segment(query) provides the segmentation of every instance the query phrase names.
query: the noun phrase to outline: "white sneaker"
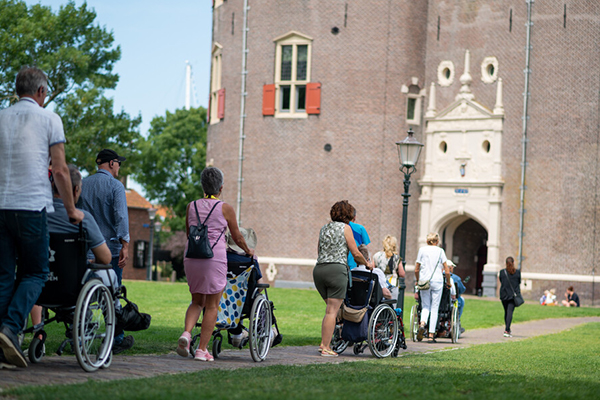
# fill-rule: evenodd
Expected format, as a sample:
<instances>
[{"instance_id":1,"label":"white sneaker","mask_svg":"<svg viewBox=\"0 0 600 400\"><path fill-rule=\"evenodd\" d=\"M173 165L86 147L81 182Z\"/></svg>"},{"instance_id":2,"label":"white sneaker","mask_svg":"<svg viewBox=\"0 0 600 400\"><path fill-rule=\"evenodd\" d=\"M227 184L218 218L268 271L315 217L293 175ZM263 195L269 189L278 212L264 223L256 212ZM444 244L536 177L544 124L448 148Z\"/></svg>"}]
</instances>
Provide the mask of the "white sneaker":
<instances>
[{"instance_id":1,"label":"white sneaker","mask_svg":"<svg viewBox=\"0 0 600 400\"><path fill-rule=\"evenodd\" d=\"M232 344L233 346L242 349L248 341L249 333L245 330L243 330L242 333L237 335L231 334L231 338Z\"/></svg>"},{"instance_id":2,"label":"white sneaker","mask_svg":"<svg viewBox=\"0 0 600 400\"><path fill-rule=\"evenodd\" d=\"M272 347L273 345L274 340L278 334L277 329L273 326L270 333L269 340L269 347Z\"/></svg>"}]
</instances>

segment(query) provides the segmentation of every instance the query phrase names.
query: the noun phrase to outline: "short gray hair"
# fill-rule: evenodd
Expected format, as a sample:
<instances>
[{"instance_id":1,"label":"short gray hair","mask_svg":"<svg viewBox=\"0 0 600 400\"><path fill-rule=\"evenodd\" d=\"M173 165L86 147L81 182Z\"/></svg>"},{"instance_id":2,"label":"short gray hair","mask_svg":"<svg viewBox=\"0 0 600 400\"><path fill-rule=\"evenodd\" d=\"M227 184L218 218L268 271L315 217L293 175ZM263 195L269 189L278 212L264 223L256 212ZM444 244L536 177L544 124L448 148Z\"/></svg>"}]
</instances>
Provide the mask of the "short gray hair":
<instances>
[{"instance_id":1,"label":"short gray hair","mask_svg":"<svg viewBox=\"0 0 600 400\"><path fill-rule=\"evenodd\" d=\"M221 170L215 167L206 167L201 174L201 183L204 194L208 196L213 195L217 195L223 185L224 180L224 176Z\"/></svg>"},{"instance_id":2,"label":"short gray hair","mask_svg":"<svg viewBox=\"0 0 600 400\"><path fill-rule=\"evenodd\" d=\"M48 80L47 76L40 68L35 67L23 66L17 76L16 81L16 91L18 96L20 97L24 95L33 95L37 92L39 88L43 86L47 89L48 87Z\"/></svg>"},{"instance_id":3,"label":"short gray hair","mask_svg":"<svg viewBox=\"0 0 600 400\"><path fill-rule=\"evenodd\" d=\"M80 172L76 166L72 164L68 164L68 167L73 191L76 187L80 187L82 183L82 177ZM60 195L57 188L56 184L53 183L53 190L54 194Z\"/></svg>"}]
</instances>

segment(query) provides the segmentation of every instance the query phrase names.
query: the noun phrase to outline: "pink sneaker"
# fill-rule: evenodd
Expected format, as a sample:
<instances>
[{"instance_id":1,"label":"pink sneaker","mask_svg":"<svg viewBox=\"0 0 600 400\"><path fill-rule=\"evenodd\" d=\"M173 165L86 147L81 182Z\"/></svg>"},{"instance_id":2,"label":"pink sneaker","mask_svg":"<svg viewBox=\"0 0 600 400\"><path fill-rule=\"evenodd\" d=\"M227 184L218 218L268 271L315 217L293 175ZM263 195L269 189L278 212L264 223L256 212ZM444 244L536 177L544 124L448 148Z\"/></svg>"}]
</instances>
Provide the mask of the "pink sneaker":
<instances>
[{"instance_id":1,"label":"pink sneaker","mask_svg":"<svg viewBox=\"0 0 600 400\"><path fill-rule=\"evenodd\" d=\"M208 350L205 350L197 349L195 353L195 355L194 360L211 362L215 360L214 359L213 356L209 354Z\"/></svg>"},{"instance_id":2,"label":"pink sneaker","mask_svg":"<svg viewBox=\"0 0 600 400\"><path fill-rule=\"evenodd\" d=\"M190 333L186 331L184 331L184 332L181 336L178 341L177 354L183 357L189 357L190 354L189 349L191 337Z\"/></svg>"}]
</instances>

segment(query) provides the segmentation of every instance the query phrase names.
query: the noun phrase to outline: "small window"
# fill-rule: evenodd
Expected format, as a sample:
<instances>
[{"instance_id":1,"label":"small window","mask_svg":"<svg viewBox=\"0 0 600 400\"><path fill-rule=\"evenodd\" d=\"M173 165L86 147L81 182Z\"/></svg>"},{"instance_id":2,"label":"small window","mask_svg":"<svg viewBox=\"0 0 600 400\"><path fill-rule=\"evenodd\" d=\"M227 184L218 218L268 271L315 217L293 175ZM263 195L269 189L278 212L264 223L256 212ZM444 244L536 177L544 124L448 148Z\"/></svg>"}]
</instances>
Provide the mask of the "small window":
<instances>
[{"instance_id":1,"label":"small window","mask_svg":"<svg viewBox=\"0 0 600 400\"><path fill-rule=\"evenodd\" d=\"M420 125L421 115L420 108L421 110L421 101L422 97L420 93L420 89L417 85L413 84L408 87L406 110L406 118L407 124L412 125Z\"/></svg>"},{"instance_id":2,"label":"small window","mask_svg":"<svg viewBox=\"0 0 600 400\"><path fill-rule=\"evenodd\" d=\"M447 151L447 143L444 141L442 141L439 146L441 152L445 154Z\"/></svg>"},{"instance_id":3,"label":"small window","mask_svg":"<svg viewBox=\"0 0 600 400\"><path fill-rule=\"evenodd\" d=\"M482 147L485 153L489 153L491 149L491 145L489 141L487 140L485 140L482 145Z\"/></svg>"},{"instance_id":4,"label":"small window","mask_svg":"<svg viewBox=\"0 0 600 400\"><path fill-rule=\"evenodd\" d=\"M438 78L438 84L441 86L449 86L453 83L454 79L455 73L454 65L452 61L442 61L438 66L437 74Z\"/></svg>"},{"instance_id":5,"label":"small window","mask_svg":"<svg viewBox=\"0 0 600 400\"><path fill-rule=\"evenodd\" d=\"M275 111L275 117L302 118L307 116L306 108L307 100L307 85L310 81L311 38L296 32L291 32L275 40L276 48L275 95L277 99L276 103L278 107Z\"/></svg>"},{"instance_id":6,"label":"small window","mask_svg":"<svg viewBox=\"0 0 600 400\"><path fill-rule=\"evenodd\" d=\"M481 65L482 81L485 83L494 83L498 78L498 61L496 57L486 57L483 61Z\"/></svg>"},{"instance_id":7,"label":"small window","mask_svg":"<svg viewBox=\"0 0 600 400\"><path fill-rule=\"evenodd\" d=\"M210 89L210 101L209 120L211 125L219 122L225 110L219 108L220 103L224 108L223 98L219 103L219 92L223 97L221 76L222 74L222 48L217 42L213 46L212 57Z\"/></svg>"}]
</instances>

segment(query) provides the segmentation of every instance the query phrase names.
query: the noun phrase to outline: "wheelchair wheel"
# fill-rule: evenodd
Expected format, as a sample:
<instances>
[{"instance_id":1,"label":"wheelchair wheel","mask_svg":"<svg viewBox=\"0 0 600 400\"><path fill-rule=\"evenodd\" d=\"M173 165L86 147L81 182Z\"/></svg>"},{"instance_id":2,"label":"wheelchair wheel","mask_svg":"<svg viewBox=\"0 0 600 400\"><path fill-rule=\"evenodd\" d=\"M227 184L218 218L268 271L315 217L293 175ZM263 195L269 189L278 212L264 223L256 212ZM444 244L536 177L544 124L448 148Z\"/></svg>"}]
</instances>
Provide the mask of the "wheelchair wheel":
<instances>
[{"instance_id":1,"label":"wheelchair wheel","mask_svg":"<svg viewBox=\"0 0 600 400\"><path fill-rule=\"evenodd\" d=\"M451 323L452 324L451 331L451 339L452 343L457 343L458 341L458 337L460 333L460 327L458 313L458 306L454 304L451 309L452 320Z\"/></svg>"},{"instance_id":2,"label":"wheelchair wheel","mask_svg":"<svg viewBox=\"0 0 600 400\"><path fill-rule=\"evenodd\" d=\"M44 344L47 336L44 330L35 332L34 338L32 340L28 349L28 357L31 363L35 364L40 362L44 354ZM42 340L37 336L41 334L42 336Z\"/></svg>"},{"instance_id":3,"label":"wheelchair wheel","mask_svg":"<svg viewBox=\"0 0 600 400\"><path fill-rule=\"evenodd\" d=\"M196 323L192 329L190 341L190 344L189 351L193 358L199 345L199 342L201 330L201 325L200 323Z\"/></svg>"},{"instance_id":4,"label":"wheelchair wheel","mask_svg":"<svg viewBox=\"0 0 600 400\"><path fill-rule=\"evenodd\" d=\"M99 368L104 369L105 369L109 368L111 364L113 359L113 355L112 350L111 350L104 364Z\"/></svg>"},{"instance_id":5,"label":"wheelchair wheel","mask_svg":"<svg viewBox=\"0 0 600 400\"><path fill-rule=\"evenodd\" d=\"M255 362L263 361L269 352L272 321L271 316L271 310L269 302L264 295L258 295L254 300L251 310L250 316L249 337L250 352L252 357Z\"/></svg>"},{"instance_id":6,"label":"wheelchair wheel","mask_svg":"<svg viewBox=\"0 0 600 400\"><path fill-rule=\"evenodd\" d=\"M94 279L86 283L81 290L77 300L74 317L73 334L74 351L80 366L87 372L92 372L103 366L110 359L115 329L115 312L113 299L109 289L101 281Z\"/></svg>"},{"instance_id":7,"label":"wheelchair wheel","mask_svg":"<svg viewBox=\"0 0 600 400\"><path fill-rule=\"evenodd\" d=\"M418 305L413 305L411 309L410 320L410 336L412 341L415 342L417 341L417 335L419 327Z\"/></svg>"},{"instance_id":8,"label":"wheelchair wheel","mask_svg":"<svg viewBox=\"0 0 600 400\"><path fill-rule=\"evenodd\" d=\"M398 337L398 320L395 312L388 304L380 304L375 308L369 321L368 330L367 343L372 354L378 358L384 358L390 356L394 350Z\"/></svg>"},{"instance_id":9,"label":"wheelchair wheel","mask_svg":"<svg viewBox=\"0 0 600 400\"><path fill-rule=\"evenodd\" d=\"M212 354L215 359L219 358L219 353L221 352L222 346L222 342L223 338L221 334L222 333L215 333L217 334L213 335L213 339L212 348L213 354Z\"/></svg>"},{"instance_id":10,"label":"wheelchair wheel","mask_svg":"<svg viewBox=\"0 0 600 400\"><path fill-rule=\"evenodd\" d=\"M333 335L331 340L330 347L333 351L339 354L345 351L349 344L349 342L342 339L342 332L343 324L341 321L340 323L336 323Z\"/></svg>"}]
</instances>

